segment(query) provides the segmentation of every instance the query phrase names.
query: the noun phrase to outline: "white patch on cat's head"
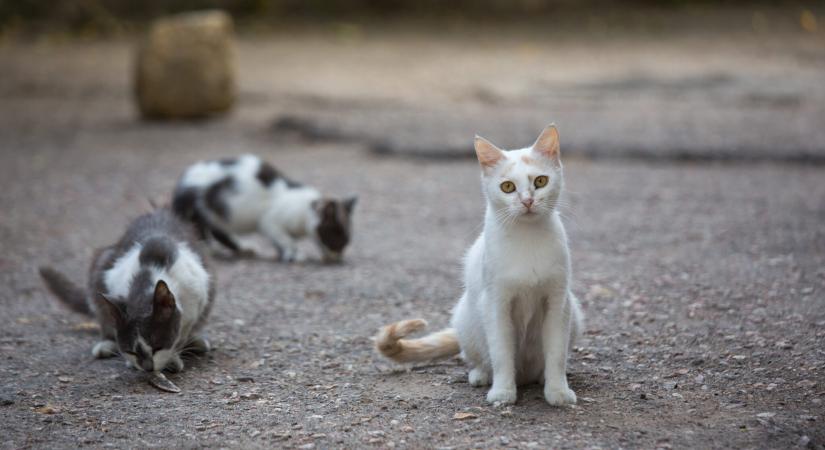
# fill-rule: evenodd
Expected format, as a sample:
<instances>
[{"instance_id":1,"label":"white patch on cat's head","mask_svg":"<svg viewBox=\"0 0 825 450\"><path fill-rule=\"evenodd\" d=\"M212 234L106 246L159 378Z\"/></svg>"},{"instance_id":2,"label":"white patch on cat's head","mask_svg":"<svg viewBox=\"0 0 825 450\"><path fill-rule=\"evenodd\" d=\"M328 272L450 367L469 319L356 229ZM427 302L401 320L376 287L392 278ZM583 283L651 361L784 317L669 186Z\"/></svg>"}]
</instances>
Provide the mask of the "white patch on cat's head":
<instances>
[{"instance_id":1,"label":"white patch on cat's head","mask_svg":"<svg viewBox=\"0 0 825 450\"><path fill-rule=\"evenodd\" d=\"M485 196L497 219L504 223L519 220L532 220L548 216L554 211L563 186L563 178L559 147L559 136L555 125L550 125L543 130L533 146L523 149L506 151L500 149L485 139L477 136L475 142L475 150L482 169L482 183Z\"/></svg>"}]
</instances>

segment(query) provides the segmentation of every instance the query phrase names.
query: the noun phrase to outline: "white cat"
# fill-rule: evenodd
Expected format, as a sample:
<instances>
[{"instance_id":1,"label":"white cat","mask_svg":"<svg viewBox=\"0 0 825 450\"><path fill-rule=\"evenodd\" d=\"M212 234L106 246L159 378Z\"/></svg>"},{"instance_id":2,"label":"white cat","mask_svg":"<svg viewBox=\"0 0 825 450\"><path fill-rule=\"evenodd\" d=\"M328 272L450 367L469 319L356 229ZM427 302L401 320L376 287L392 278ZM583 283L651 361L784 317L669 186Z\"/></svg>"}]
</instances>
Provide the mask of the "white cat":
<instances>
[{"instance_id":1,"label":"white cat","mask_svg":"<svg viewBox=\"0 0 825 450\"><path fill-rule=\"evenodd\" d=\"M450 328L419 339L401 339L407 335L424 328L427 322L421 320L408 320L385 326L376 337L376 349L385 356L400 363L428 361L460 354L470 366L469 381L473 386L493 385L486 396L489 403L513 404L517 397L516 384L544 383L544 397L550 405L575 404L577 395L567 386L566 365L570 343L582 328L582 315L578 301L570 290L570 260L566 234L556 208L563 184L557 128L551 125L545 128L533 146L519 150L503 151L481 137L475 138L475 149L482 171L482 184L487 204L483 231L467 253L464 263L465 291L454 309Z\"/></svg>"}]
</instances>

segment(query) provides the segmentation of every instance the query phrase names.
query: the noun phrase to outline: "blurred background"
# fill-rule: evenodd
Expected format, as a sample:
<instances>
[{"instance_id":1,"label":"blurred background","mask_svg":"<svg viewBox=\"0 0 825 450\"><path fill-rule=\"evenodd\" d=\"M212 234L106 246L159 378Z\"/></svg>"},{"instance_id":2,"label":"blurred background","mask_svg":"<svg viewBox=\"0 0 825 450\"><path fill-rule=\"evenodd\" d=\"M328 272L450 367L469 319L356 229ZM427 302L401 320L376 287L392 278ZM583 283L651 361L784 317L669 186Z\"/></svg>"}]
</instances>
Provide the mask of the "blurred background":
<instances>
[{"instance_id":1,"label":"blurred background","mask_svg":"<svg viewBox=\"0 0 825 450\"><path fill-rule=\"evenodd\" d=\"M87 114L67 120L92 121L95 110L110 120L131 118L137 49L154 20L192 10L219 9L228 13L235 24L225 37L231 51L219 52L226 66L193 68L197 72L229 73L227 82L236 88L222 100L236 121L270 122L272 136L295 132L307 139L340 139L360 141L373 151L431 156L469 156L468 136L484 132L504 146L524 145L525 139L551 120L563 127L567 150L582 155L633 158L823 160L825 136L820 119L825 111L823 2L798 2L541 0L468 2L368 1L185 0L136 2L109 0L44 1L4 1L0 7L0 38L4 73L0 94L6 107L18 111L11 120L23 120L23 111L42 101L81 102ZM187 73L176 77L186 86ZM51 115L64 108L46 108Z\"/></svg>"}]
</instances>

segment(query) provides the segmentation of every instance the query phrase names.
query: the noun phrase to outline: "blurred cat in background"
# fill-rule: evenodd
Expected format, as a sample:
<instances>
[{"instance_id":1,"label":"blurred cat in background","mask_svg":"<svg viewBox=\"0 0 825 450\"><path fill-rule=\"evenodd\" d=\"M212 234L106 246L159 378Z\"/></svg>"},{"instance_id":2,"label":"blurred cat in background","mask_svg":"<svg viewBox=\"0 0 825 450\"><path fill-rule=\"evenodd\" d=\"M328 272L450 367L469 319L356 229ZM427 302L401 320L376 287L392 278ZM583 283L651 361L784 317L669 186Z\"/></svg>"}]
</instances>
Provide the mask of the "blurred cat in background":
<instances>
[{"instance_id":1,"label":"blurred cat in background","mask_svg":"<svg viewBox=\"0 0 825 450\"><path fill-rule=\"evenodd\" d=\"M271 165L254 155L247 154L234 158L198 162L187 169L180 178L173 196L173 209L178 215L194 224L203 238L213 239L237 255L244 255L251 252L242 248L236 235L258 232L266 236L276 248L280 261L301 261L306 259L297 246L297 240L306 237L312 238L318 246L323 260L327 262L340 262L351 239L351 217L357 198L336 199L323 196L317 189L296 182L286 177Z\"/></svg>"}]
</instances>

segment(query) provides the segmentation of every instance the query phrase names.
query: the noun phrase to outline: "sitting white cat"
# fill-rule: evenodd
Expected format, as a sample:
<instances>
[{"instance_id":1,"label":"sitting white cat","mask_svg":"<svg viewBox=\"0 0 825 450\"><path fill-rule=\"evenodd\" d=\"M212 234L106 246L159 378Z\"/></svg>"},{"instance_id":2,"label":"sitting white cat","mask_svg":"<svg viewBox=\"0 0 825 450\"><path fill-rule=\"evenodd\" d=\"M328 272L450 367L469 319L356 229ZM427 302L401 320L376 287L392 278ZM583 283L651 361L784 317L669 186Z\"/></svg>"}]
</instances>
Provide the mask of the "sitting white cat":
<instances>
[{"instance_id":1,"label":"sitting white cat","mask_svg":"<svg viewBox=\"0 0 825 450\"><path fill-rule=\"evenodd\" d=\"M470 366L469 381L474 386L492 385L486 397L490 403L513 404L517 398L516 385L538 382L544 384L544 397L550 405L575 404L577 395L569 388L566 373L568 351L572 340L582 328L582 313L577 299L570 290L570 259L566 234L556 207L563 188L563 178L557 129L553 125L546 127L532 147L504 152L480 136L475 138L475 149L481 168L483 190L487 205L483 231L466 254L464 276L465 291L454 309L450 328L416 339L401 339L427 326L424 320L408 320L385 326L376 337L376 349L386 357L401 363L422 362L460 354Z\"/></svg>"}]
</instances>

